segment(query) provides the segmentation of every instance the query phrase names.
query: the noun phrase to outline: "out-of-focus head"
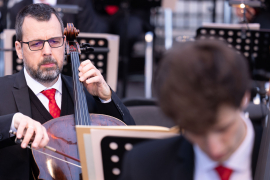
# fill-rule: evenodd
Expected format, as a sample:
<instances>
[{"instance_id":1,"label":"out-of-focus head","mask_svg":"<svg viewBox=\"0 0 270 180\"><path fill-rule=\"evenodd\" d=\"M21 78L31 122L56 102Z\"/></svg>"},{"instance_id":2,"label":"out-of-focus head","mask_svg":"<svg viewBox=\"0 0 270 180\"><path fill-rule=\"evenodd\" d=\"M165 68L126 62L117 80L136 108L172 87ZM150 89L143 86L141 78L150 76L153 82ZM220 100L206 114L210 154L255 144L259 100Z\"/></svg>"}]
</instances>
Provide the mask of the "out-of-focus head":
<instances>
[{"instance_id":1,"label":"out-of-focus head","mask_svg":"<svg viewBox=\"0 0 270 180\"><path fill-rule=\"evenodd\" d=\"M15 25L16 31L16 40L15 45L18 57L24 61L24 64L28 74L38 81L42 83L49 83L53 81L57 78L63 67L64 55L65 50L64 45L65 39L63 35L64 28L63 23L58 13L51 6L44 4L32 4L27 6L20 11L17 16ZM43 40L50 40L43 43L42 39ZM40 46L42 48L36 48Z\"/></svg>"},{"instance_id":2,"label":"out-of-focus head","mask_svg":"<svg viewBox=\"0 0 270 180\"><path fill-rule=\"evenodd\" d=\"M156 83L156 87L161 109L181 127L186 130L186 137L192 142L198 144L200 148L214 160L221 161L227 158L237 148L243 137L242 131L245 126L241 118L241 109L244 103L248 101L248 97L247 93L249 85L249 77L247 64L244 58L234 50L221 42L212 41L198 41L177 45L167 52L163 58L157 74Z\"/></svg>"}]
</instances>

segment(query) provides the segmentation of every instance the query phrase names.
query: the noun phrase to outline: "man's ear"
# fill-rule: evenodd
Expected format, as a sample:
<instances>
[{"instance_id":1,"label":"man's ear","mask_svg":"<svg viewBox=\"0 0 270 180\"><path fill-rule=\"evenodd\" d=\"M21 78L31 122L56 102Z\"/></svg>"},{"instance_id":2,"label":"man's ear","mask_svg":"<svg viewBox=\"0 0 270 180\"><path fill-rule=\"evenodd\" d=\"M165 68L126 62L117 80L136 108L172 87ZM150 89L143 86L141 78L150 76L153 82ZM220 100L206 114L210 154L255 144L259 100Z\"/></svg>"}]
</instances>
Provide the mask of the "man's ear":
<instances>
[{"instance_id":1,"label":"man's ear","mask_svg":"<svg viewBox=\"0 0 270 180\"><path fill-rule=\"evenodd\" d=\"M241 109L245 109L248 105L250 101L250 92L248 91L246 91L242 99L241 104Z\"/></svg>"},{"instance_id":2,"label":"man's ear","mask_svg":"<svg viewBox=\"0 0 270 180\"><path fill-rule=\"evenodd\" d=\"M15 47L17 54L17 55L19 59L23 59L22 45L19 41L15 41Z\"/></svg>"}]
</instances>

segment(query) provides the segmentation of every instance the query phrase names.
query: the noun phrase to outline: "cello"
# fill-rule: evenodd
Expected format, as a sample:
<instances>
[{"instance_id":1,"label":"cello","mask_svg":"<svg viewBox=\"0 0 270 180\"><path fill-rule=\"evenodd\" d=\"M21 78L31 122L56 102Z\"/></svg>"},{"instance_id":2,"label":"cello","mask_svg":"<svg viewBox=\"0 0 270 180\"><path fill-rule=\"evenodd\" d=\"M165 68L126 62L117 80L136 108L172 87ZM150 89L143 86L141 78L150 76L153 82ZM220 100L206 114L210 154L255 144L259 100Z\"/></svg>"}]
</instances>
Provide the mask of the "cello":
<instances>
[{"instance_id":1,"label":"cello","mask_svg":"<svg viewBox=\"0 0 270 180\"><path fill-rule=\"evenodd\" d=\"M83 88L83 84L79 81L78 70L80 63L80 53L81 55L80 47L76 39L80 31L74 27L72 23L68 23L66 28L64 30L64 34L66 37L66 44L65 44L67 59L72 65L73 86L74 100L74 115L64 116L50 120L43 124L47 131L50 140L48 146L53 148L60 152L68 155L68 156L64 156L55 153L45 148L44 148L39 151L32 150L34 160L38 168L39 169L33 172L34 176L38 179L42 179L51 180L55 179L66 180L76 180L82 179L80 164L77 159L79 159L75 126L78 125L84 125L88 126L92 125L97 126L125 126L125 123L113 117L99 114L89 114L86 99ZM74 157L72 159L67 157L69 156Z\"/></svg>"}]
</instances>

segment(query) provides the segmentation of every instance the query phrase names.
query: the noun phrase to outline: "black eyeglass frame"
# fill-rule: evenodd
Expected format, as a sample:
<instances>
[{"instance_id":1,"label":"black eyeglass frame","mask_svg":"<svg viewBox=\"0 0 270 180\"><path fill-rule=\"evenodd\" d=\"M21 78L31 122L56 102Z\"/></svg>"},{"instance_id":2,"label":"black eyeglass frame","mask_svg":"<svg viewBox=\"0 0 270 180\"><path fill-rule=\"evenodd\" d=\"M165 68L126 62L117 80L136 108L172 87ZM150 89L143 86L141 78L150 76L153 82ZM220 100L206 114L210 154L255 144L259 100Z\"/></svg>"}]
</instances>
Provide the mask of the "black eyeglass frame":
<instances>
[{"instance_id":1,"label":"black eyeglass frame","mask_svg":"<svg viewBox=\"0 0 270 180\"><path fill-rule=\"evenodd\" d=\"M59 37L54 37L47 40L35 40L27 42L20 41L20 43L23 43L28 44L29 49L32 51L38 51L43 49L44 47L45 42L48 42L49 46L52 48L58 48L63 46L64 42L64 40L65 36L61 36L62 39L63 37L63 40L62 45L61 45L57 47L53 47L50 45L49 40L56 38L61 38ZM36 50L32 50L30 47L29 43L33 42L34 41L43 41L43 45L41 49Z\"/></svg>"}]
</instances>

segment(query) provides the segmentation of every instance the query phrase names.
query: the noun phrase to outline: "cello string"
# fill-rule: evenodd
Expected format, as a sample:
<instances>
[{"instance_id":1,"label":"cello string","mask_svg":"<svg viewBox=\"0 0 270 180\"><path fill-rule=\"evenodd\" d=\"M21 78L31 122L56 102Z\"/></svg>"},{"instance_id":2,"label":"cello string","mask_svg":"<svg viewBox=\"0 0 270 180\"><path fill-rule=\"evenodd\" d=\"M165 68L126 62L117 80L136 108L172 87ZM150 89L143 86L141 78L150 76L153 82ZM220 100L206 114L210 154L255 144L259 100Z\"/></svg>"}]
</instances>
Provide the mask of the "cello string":
<instances>
[{"instance_id":1,"label":"cello string","mask_svg":"<svg viewBox=\"0 0 270 180\"><path fill-rule=\"evenodd\" d=\"M80 108L79 109L83 111L80 111L80 115L81 125L86 125L84 124L83 123L84 119L83 112L84 108L83 107L83 100L81 96L82 96L83 92L82 86L83 86L81 82L78 80L78 91L80 91L76 93L78 93L78 104ZM79 59L78 54L74 54L75 57L74 58L76 65L77 70L79 67L79 61L80 63ZM79 79L79 75L78 77L77 79Z\"/></svg>"},{"instance_id":2,"label":"cello string","mask_svg":"<svg viewBox=\"0 0 270 180\"><path fill-rule=\"evenodd\" d=\"M79 84L80 83L78 79L79 79L79 77L77 73L76 72L75 79L76 77L75 83L76 81L76 85L77 91L75 92L77 95L77 101L76 101L78 109L77 114L78 112L78 124L81 125L82 125L82 119L80 111L81 107L80 106L80 96L81 90ZM75 52L73 52L73 57L75 69L75 72L78 71L77 58L76 60Z\"/></svg>"},{"instance_id":3,"label":"cello string","mask_svg":"<svg viewBox=\"0 0 270 180\"><path fill-rule=\"evenodd\" d=\"M73 79L74 85L73 87L74 97L76 103L77 99L76 86L77 86L76 79L76 71L74 63L74 61L72 60L71 63L72 61L72 65L73 71L72 70L73 75ZM75 102L75 108L77 110L74 112L75 116L76 125L80 124L79 123L78 120L79 118L77 113L75 112L78 112L78 108L76 104ZM71 59L74 59L73 58L73 52L70 52L71 56Z\"/></svg>"},{"instance_id":4,"label":"cello string","mask_svg":"<svg viewBox=\"0 0 270 180\"><path fill-rule=\"evenodd\" d=\"M79 102L83 103L81 104L82 108L82 117L84 125L90 125L89 122L88 117L89 119L87 104L85 95L83 89L83 85L84 84L80 83L81 85L81 89L80 98L79 96L80 100ZM77 52L76 57L77 61L76 61L78 68L80 64L79 56Z\"/></svg>"},{"instance_id":5,"label":"cello string","mask_svg":"<svg viewBox=\"0 0 270 180\"><path fill-rule=\"evenodd\" d=\"M81 166L75 164L64 160L60 158L54 156L43 152L32 148L29 146L26 147L28 148L35 151L39 152L43 154L51 157L64 162L70 164L74 166L78 166L77 167L81 168Z\"/></svg>"},{"instance_id":6,"label":"cello string","mask_svg":"<svg viewBox=\"0 0 270 180\"><path fill-rule=\"evenodd\" d=\"M86 125L84 124L83 123L84 119L83 112L84 108L83 107L83 103L82 105L83 101L82 97L83 91L83 87L82 83L78 80L79 79L79 75L78 78L75 79L77 79L78 99L78 104L80 110L82 110L78 113L80 113L79 117L80 115L80 125ZM80 62L79 60L78 53L75 53L74 51L74 57L76 69L80 68L79 67L79 62Z\"/></svg>"},{"instance_id":7,"label":"cello string","mask_svg":"<svg viewBox=\"0 0 270 180\"><path fill-rule=\"evenodd\" d=\"M79 114L78 115L78 119L76 119L80 122L77 122L81 125L89 125L90 120L87 119L87 115L89 119L89 116L87 112L88 110L86 104L86 100L85 95L83 89L83 85L80 81L76 80L80 77L77 74L73 77L77 77L75 81L75 82L78 92L76 92L77 96L76 94L78 105L77 109L83 110L79 112L81 113ZM72 55L72 57L74 61L74 67L75 73L77 68L78 70L80 63L79 56L77 52L73 52Z\"/></svg>"}]
</instances>

